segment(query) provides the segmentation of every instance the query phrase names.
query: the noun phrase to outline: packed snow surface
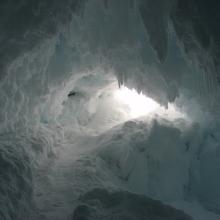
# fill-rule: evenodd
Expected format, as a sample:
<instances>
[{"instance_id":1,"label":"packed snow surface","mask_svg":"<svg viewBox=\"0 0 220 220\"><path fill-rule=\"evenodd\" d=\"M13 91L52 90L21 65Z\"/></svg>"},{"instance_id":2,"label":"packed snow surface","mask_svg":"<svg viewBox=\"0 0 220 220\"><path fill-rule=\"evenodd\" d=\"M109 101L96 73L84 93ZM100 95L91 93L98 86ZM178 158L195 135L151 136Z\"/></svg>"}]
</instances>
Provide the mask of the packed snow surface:
<instances>
[{"instance_id":1,"label":"packed snow surface","mask_svg":"<svg viewBox=\"0 0 220 220\"><path fill-rule=\"evenodd\" d=\"M150 198L161 201L165 204L170 204L174 207L187 213L191 218L169 208L163 213L149 214L153 219L160 215L165 219L170 215L174 218L202 220L210 219L215 220L219 219L218 215L208 211L202 206L202 197L203 191L195 191L195 187L203 187L204 183L202 179L198 179L197 174L202 176L205 171L200 169L201 164L204 150L201 145L201 140L196 135L202 135L203 130L182 116L178 115L173 116L173 109L170 114L168 110L161 111L160 116L155 112L142 118L129 120L126 122L111 128L101 133L94 135L83 134L75 136L70 135L62 145L58 155L47 162L35 175L34 200L34 209L30 218L36 220L40 218L45 220L76 219L83 216L87 219L101 219L105 215L107 220L113 215L122 220L124 217L138 219L138 215L145 219L148 217L145 212L141 213L131 209L126 211L126 208L129 203L124 204L124 194L129 198L131 197L131 204L134 198L138 207L143 205L142 201L146 199L152 206L163 205L148 199ZM118 203L114 203L113 207L106 207L99 199L103 192L109 198L104 198L105 202L111 201L115 195L108 194L106 190L113 192L119 193ZM81 198L87 198L87 192L94 190L95 197L88 201ZM140 201L138 195L146 195ZM80 211L82 207L82 203L84 212ZM217 203L219 198L215 198L218 200L212 202ZM125 192L131 192L135 194L130 194Z\"/></svg>"}]
</instances>

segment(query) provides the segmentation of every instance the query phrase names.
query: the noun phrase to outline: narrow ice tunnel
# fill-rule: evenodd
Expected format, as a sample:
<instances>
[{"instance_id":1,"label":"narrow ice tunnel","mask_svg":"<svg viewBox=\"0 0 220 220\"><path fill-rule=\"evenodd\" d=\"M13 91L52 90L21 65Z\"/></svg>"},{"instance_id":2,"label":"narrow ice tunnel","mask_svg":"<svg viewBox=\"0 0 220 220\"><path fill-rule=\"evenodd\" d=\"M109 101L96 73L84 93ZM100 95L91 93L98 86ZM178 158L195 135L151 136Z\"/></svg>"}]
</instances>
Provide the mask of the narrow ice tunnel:
<instances>
[{"instance_id":1,"label":"narrow ice tunnel","mask_svg":"<svg viewBox=\"0 0 220 220\"><path fill-rule=\"evenodd\" d=\"M216 0L210 1L200 0L92 0L1 0L0 5L0 169L0 220L158 220L220 220L220 123L219 119L220 103L220 29L220 3Z\"/></svg>"}]
</instances>

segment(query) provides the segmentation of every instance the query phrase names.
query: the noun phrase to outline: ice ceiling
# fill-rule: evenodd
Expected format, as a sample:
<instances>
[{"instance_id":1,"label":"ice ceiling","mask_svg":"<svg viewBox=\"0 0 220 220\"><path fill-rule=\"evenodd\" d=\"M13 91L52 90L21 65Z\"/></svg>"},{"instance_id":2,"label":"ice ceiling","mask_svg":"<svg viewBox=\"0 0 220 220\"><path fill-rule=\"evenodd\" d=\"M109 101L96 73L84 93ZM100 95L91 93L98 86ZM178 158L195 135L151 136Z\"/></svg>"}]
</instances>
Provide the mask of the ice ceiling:
<instances>
[{"instance_id":1,"label":"ice ceiling","mask_svg":"<svg viewBox=\"0 0 220 220\"><path fill-rule=\"evenodd\" d=\"M220 61L220 44L219 17L220 5L217 0L209 1L201 0L93 0L2 0L0 4L0 184L0 219L8 220L115 219L158 219L158 213L153 211L158 206L164 219L180 219L211 220L220 219L220 174L220 130L219 119L220 79L219 75ZM154 207L148 214L141 208L149 205ZM118 202L109 205L111 199ZM167 206L155 200L172 206Z\"/></svg>"}]
</instances>

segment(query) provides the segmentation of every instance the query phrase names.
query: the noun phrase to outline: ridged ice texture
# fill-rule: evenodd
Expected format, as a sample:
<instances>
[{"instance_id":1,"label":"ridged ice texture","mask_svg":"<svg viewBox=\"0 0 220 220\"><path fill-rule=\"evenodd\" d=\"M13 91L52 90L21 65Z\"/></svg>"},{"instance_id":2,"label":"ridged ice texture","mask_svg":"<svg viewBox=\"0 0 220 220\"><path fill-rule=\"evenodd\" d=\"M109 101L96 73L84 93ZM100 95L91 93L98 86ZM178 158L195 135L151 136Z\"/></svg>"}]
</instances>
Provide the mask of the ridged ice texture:
<instances>
[{"instance_id":1,"label":"ridged ice texture","mask_svg":"<svg viewBox=\"0 0 220 220\"><path fill-rule=\"evenodd\" d=\"M195 0L192 5L188 0L183 6L181 1L170 1L166 4L162 1L143 1L139 0L135 1L115 0L111 1L91 0L86 1L80 0L51 1L3 0L0 4L0 26L1 30L0 39L0 127L1 141L0 150L3 163L8 169L1 168L1 175L4 182L0 186L1 198L7 197L8 201L7 206L3 198L5 219L14 219L15 214L11 213L14 200L17 205L16 213L24 213L30 203L21 202L29 199L31 194L31 170L44 159L54 154L64 136L65 126L60 118L63 111L63 104L66 100L69 92L76 87L77 80L83 76L99 72L102 76L109 72L111 77L116 76L119 85L124 84L146 93L163 105L167 105L169 101L173 101L179 96L185 96L183 100L194 99L203 107L210 110L219 109L218 101L219 97L219 34L217 24L211 20L206 20L210 13L214 15L213 20L218 21L216 13L218 9L217 4L200 3ZM210 183L201 188L206 191L208 195L204 197L205 201L212 200L217 188L214 184L213 197L208 194ZM24 198L13 200L16 192L23 192ZM218 165L218 160L213 160L212 165L215 172ZM186 109L189 102L180 103ZM210 158L204 154L203 159L208 162ZM180 48L184 49L185 54L183 58ZM209 152L210 157L213 158L213 153ZM19 180L26 184L18 184ZM92 91L98 91L100 86ZM216 209L216 204L210 207ZM192 59L196 65L190 62Z\"/></svg>"},{"instance_id":2,"label":"ridged ice texture","mask_svg":"<svg viewBox=\"0 0 220 220\"><path fill-rule=\"evenodd\" d=\"M125 183L128 185L129 189L137 193L144 194L166 202L182 199L190 200L195 197L205 206L209 209L219 211L220 203L219 197L220 193L218 186L220 179L218 174L219 164L218 160L219 156L219 134L218 129L205 130L197 124L188 124L185 120L177 119L172 122L159 118L150 119L147 123L135 121L127 121L122 127L116 128L102 137L99 142L98 155L106 162L108 167ZM209 181L211 177L215 179L213 182Z\"/></svg>"},{"instance_id":3,"label":"ridged ice texture","mask_svg":"<svg viewBox=\"0 0 220 220\"><path fill-rule=\"evenodd\" d=\"M66 1L61 3L45 1L36 3L23 1L5 1L1 3L1 27L2 31L1 40L1 100L2 105L0 117L1 121L1 128L4 124L10 127L16 122L22 126L31 118L33 113L40 115L39 105L48 102L53 105L53 92L64 99L60 86L69 80L71 76L79 73L92 71L98 67L107 72L112 71L117 77L120 84L124 83L147 93L162 104L166 106L169 101L174 101L179 94L184 94L198 99L202 105L203 101L205 106L216 107L219 92L218 79L216 78L218 73L218 44L214 44L218 36L212 25L210 35L204 30L206 23L200 26L199 13L198 4L183 3L183 6L175 1L170 1L166 4L162 1L99 1ZM199 68L195 68L191 65L186 63L177 44L179 38L182 43L187 55L191 59L192 53ZM191 17L185 19L183 11L186 15L192 9L191 15L195 14L193 10L198 14L198 19L191 21ZM198 34L194 28L196 26L201 27ZM154 16L157 12L160 16ZM208 52L204 53L207 47Z\"/></svg>"}]
</instances>

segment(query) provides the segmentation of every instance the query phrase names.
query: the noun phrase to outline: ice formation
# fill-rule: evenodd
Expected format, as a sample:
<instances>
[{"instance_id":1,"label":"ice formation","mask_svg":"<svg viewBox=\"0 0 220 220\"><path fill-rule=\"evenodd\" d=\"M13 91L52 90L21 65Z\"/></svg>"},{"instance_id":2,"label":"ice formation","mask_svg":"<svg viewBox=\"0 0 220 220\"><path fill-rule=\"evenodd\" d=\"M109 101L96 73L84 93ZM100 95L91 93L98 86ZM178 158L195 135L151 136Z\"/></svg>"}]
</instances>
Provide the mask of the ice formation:
<instances>
[{"instance_id":1,"label":"ice formation","mask_svg":"<svg viewBox=\"0 0 220 220\"><path fill-rule=\"evenodd\" d=\"M176 220L190 220L193 219L180 211L164 205L158 201L147 198L143 196L137 195L127 192L120 191L111 193L104 189L94 189L94 190L85 194L81 199L82 205L78 206L73 215L73 219L77 220L82 219L109 219L133 219L131 220L140 219L148 219L157 220L163 218L163 219Z\"/></svg>"},{"instance_id":2,"label":"ice formation","mask_svg":"<svg viewBox=\"0 0 220 220\"><path fill-rule=\"evenodd\" d=\"M108 213L106 219L111 217L115 211L122 212L135 201L143 205L140 199L153 204L156 199L164 203L154 203L160 206L183 219L214 220L220 219L220 174L220 147L219 103L220 93L219 87L220 47L219 15L220 7L219 1L193 0L58 0L2 0L0 4L0 137L0 220L52 220L74 219L80 208L80 198L85 198L92 192L96 192L95 198L104 195L104 200L110 200L116 196L119 200L119 207L105 209L105 204L90 204L89 212L102 206L98 212ZM139 219L147 216L137 217L135 207L117 219ZM123 199L124 193L132 202L124 204ZM114 96L125 88L125 93L119 97ZM128 91L136 91L135 97ZM85 219L95 219L87 215ZM166 219L167 215L160 217Z\"/></svg>"}]
</instances>

